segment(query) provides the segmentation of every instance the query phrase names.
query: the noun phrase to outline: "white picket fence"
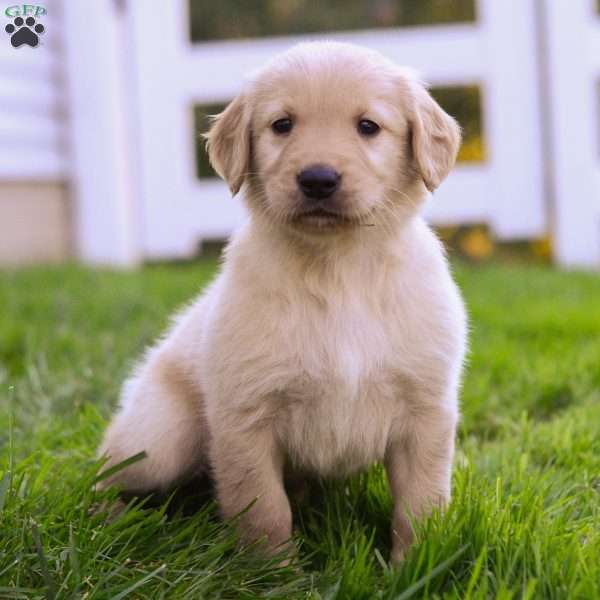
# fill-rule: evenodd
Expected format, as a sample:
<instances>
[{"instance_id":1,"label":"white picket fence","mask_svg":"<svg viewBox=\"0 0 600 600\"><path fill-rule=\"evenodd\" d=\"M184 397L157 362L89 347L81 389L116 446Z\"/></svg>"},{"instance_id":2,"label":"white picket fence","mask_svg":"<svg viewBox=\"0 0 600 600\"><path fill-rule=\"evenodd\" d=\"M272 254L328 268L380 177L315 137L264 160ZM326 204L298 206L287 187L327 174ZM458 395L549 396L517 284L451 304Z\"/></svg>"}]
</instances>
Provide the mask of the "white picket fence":
<instances>
[{"instance_id":1,"label":"white picket fence","mask_svg":"<svg viewBox=\"0 0 600 600\"><path fill-rule=\"evenodd\" d=\"M436 224L487 223L500 239L520 239L555 234L557 262L570 266L600 266L600 180L599 141L600 20L593 0L478 0L478 21L471 24L376 30L318 36L276 38L191 44L186 0L153 3L151 8L142 0L96 0L92 3L65 2L74 166L71 173L78 190L78 239L82 258L91 262L131 265L145 259L184 257L194 254L202 240L226 237L245 217L240 199L231 199L224 183L196 178L193 136L193 104L228 101L238 92L247 73L278 52L303 39L321 37L344 40L376 48L398 62L414 67L433 85L477 85L481 86L487 161L468 166L460 164L427 205L426 216Z\"/></svg>"}]
</instances>

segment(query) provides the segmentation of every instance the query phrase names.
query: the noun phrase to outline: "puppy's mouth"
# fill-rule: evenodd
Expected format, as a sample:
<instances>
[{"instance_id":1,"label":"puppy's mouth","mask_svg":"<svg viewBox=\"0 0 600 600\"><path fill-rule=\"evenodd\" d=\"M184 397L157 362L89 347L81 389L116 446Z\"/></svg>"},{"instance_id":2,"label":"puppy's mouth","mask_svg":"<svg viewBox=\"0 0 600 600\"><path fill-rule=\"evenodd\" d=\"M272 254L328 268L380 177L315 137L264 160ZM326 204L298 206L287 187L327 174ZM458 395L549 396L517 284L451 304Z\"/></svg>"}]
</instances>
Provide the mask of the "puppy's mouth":
<instances>
[{"instance_id":1,"label":"puppy's mouth","mask_svg":"<svg viewBox=\"0 0 600 600\"><path fill-rule=\"evenodd\" d=\"M293 224L319 229L329 229L350 226L358 224L356 219L339 212L321 207L304 210L295 214L292 220Z\"/></svg>"}]
</instances>

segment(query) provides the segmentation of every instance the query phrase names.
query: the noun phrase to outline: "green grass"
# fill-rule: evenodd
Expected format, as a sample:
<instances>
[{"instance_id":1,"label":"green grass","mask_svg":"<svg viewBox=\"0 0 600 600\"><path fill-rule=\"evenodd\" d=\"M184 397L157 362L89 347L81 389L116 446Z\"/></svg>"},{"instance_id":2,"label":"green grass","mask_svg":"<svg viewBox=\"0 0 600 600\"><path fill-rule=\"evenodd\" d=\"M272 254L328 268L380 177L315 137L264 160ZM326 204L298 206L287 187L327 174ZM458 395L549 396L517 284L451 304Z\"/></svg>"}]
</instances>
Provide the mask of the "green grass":
<instances>
[{"instance_id":1,"label":"green grass","mask_svg":"<svg viewBox=\"0 0 600 600\"><path fill-rule=\"evenodd\" d=\"M199 290L214 275L214 262L204 262L189 266L149 267L135 273L92 271L72 267L6 272L0 275L0 598L308 598L322 599L491 598L600 598L600 277L592 275L556 272L542 267L455 267L470 310L472 325L472 349L463 392L463 419L459 436L452 505L444 517L436 516L419 528L419 539L400 570L388 569L390 499L380 467L347 482L325 484L314 502L296 511L302 569L282 568L235 549L231 526L219 522L214 505L177 511L133 505L121 516L110 515L105 503L112 493L97 496L91 489L98 466L93 455L123 380L139 351L163 329L172 310Z\"/></svg>"}]
</instances>

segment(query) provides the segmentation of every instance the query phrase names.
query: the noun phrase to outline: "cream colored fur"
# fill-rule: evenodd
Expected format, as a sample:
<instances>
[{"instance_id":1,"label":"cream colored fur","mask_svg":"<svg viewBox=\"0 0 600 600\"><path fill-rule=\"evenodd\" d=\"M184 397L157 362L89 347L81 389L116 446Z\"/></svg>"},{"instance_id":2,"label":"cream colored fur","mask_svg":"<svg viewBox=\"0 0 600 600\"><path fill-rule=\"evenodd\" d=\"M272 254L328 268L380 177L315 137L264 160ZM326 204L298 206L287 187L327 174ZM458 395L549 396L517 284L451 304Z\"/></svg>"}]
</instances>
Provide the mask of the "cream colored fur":
<instances>
[{"instance_id":1,"label":"cream colored fur","mask_svg":"<svg viewBox=\"0 0 600 600\"><path fill-rule=\"evenodd\" d=\"M291 535L291 512L283 481L289 471L337 477L365 469L378 460L385 464L394 501L392 560L399 561L412 538L409 515L420 517L449 500L455 430L458 418L458 393L466 341L466 315L439 241L417 213L428 192L440 184L454 163L460 139L458 127L412 76L374 52L346 44L312 43L295 47L259 71L224 112L217 116L208 137L211 161L236 194L242 187L251 218L230 241L220 275L205 293L179 315L169 333L150 352L124 388L121 406L108 430L100 452L109 456L109 466L145 449L148 457L108 480L132 491L168 488L206 469L213 473L222 514L230 519L255 501L239 522L243 541L265 537L270 551L288 542ZM347 219L343 223L296 218L304 200L296 185L296 173L312 164L329 164L343 175L336 203ZM374 137L361 136L355 126L362 117L376 121L382 128ZM294 129L284 136L273 133L271 123L286 116L293 119Z\"/></svg>"}]
</instances>

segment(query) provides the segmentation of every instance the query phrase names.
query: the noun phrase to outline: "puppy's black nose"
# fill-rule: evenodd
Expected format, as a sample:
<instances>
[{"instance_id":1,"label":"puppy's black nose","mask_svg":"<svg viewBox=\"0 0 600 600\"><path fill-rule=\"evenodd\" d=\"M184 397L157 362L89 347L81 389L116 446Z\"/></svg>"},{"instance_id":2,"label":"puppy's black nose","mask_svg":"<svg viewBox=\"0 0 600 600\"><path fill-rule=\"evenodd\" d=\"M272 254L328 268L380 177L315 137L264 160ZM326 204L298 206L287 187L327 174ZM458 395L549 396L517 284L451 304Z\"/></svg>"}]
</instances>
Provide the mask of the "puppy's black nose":
<instances>
[{"instance_id":1,"label":"puppy's black nose","mask_svg":"<svg viewBox=\"0 0 600 600\"><path fill-rule=\"evenodd\" d=\"M299 187L306 197L313 199L324 199L330 197L338 188L340 183L341 177L333 168L323 165L313 165L300 172L297 176L297 182Z\"/></svg>"}]
</instances>

